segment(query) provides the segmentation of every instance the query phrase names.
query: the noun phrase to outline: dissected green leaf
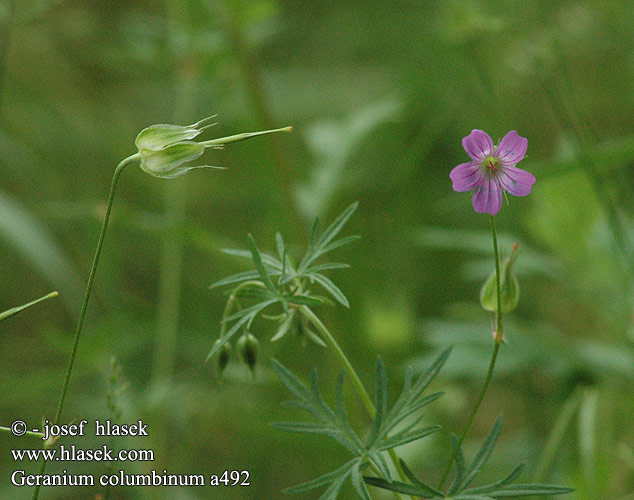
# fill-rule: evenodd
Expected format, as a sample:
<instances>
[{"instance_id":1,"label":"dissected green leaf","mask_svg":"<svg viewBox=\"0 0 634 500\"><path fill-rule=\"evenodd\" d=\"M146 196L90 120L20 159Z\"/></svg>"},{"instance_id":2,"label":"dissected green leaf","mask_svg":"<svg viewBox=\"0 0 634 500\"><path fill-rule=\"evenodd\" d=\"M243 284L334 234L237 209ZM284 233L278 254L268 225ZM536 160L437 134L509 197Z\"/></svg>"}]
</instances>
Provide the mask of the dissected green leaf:
<instances>
[{"instance_id":1,"label":"dissected green leaf","mask_svg":"<svg viewBox=\"0 0 634 500\"><path fill-rule=\"evenodd\" d=\"M232 336L242 324L248 328L255 319L266 307L278 303L283 310L279 315L263 316L265 320L280 321L276 332L271 336L271 341L276 341L284 337L295 324L298 332L322 347L327 347L321 337L311 330L308 324L296 321L294 311L298 307L317 306L327 303L332 304L331 298L312 294L310 288L313 283L325 289L328 295L345 307L349 307L349 303L342 291L328 278L320 273L325 270L348 268L348 264L338 263L325 263L308 268L313 261L331 249L352 240L346 239L334 241L336 236L355 211L357 204L352 204L321 234L319 230L319 222L315 220L307 252L300 267L304 270L297 270L292 259L289 255L288 246L280 233L276 233L275 238L278 259L270 255L260 252L252 235L248 235L249 250L225 249L223 253L253 260L255 270L244 271L222 279L212 284L209 288L214 288L227 285L235 285L228 300L235 300L239 307L237 311L231 313L232 307L227 307L223 323L249 318L229 330ZM221 349L228 339L222 339L213 346L208 359ZM247 299L252 302L247 308L236 299Z\"/></svg>"},{"instance_id":2,"label":"dissected green leaf","mask_svg":"<svg viewBox=\"0 0 634 500\"><path fill-rule=\"evenodd\" d=\"M522 463L515 467L506 477L499 481L495 483L489 485L472 488L465 490L464 493L472 493L470 494L484 493L495 490L501 486L503 486L509 483L517 477L521 473L525 466L526 465Z\"/></svg>"},{"instance_id":3,"label":"dissected green leaf","mask_svg":"<svg viewBox=\"0 0 634 500\"><path fill-rule=\"evenodd\" d=\"M330 279L326 277L321 274L316 273L312 273L307 277L312 281L316 282L328 291L333 297L336 300L344 306L348 308L350 307L347 299L343 293Z\"/></svg>"},{"instance_id":4,"label":"dissected green leaf","mask_svg":"<svg viewBox=\"0 0 634 500\"><path fill-rule=\"evenodd\" d=\"M465 474L464 482L460 485L461 489L466 488L480 471L482 466L487 462L498 438L500 433L502 421L502 416L499 416L496 420L483 444L470 465Z\"/></svg>"},{"instance_id":5,"label":"dissected green leaf","mask_svg":"<svg viewBox=\"0 0 634 500\"><path fill-rule=\"evenodd\" d=\"M358 235L350 235L352 236L345 237L335 241L323 247L319 253L316 258L329 252L335 249L358 240L362 237Z\"/></svg>"},{"instance_id":6,"label":"dissected green leaf","mask_svg":"<svg viewBox=\"0 0 634 500\"><path fill-rule=\"evenodd\" d=\"M448 495L452 495L459 491L460 487L461 487L466 468L465 459L464 455L461 448L459 448L457 453L455 459L456 470L454 480L451 485L448 491ZM458 437L452 433L451 436L452 446L454 450L458 447Z\"/></svg>"},{"instance_id":7,"label":"dissected green leaf","mask_svg":"<svg viewBox=\"0 0 634 500\"><path fill-rule=\"evenodd\" d=\"M388 450L424 438L441 429L441 426L433 425L411 431L403 432L403 431L383 439L380 444L376 444L376 448L382 451Z\"/></svg>"},{"instance_id":8,"label":"dissected green leaf","mask_svg":"<svg viewBox=\"0 0 634 500\"><path fill-rule=\"evenodd\" d=\"M335 498L339 490L354 468L358 466L359 459L352 459L341 467L329 473L323 475L317 478L299 485L285 489L284 491L289 494L296 494L311 490L327 484L338 484L338 488L334 492L334 496L325 498Z\"/></svg>"},{"instance_id":9,"label":"dissected green leaf","mask_svg":"<svg viewBox=\"0 0 634 500\"><path fill-rule=\"evenodd\" d=\"M275 370L283 385L300 400L307 399L310 397L310 393L306 387L294 374L275 359L271 359Z\"/></svg>"},{"instance_id":10,"label":"dissected green leaf","mask_svg":"<svg viewBox=\"0 0 634 500\"><path fill-rule=\"evenodd\" d=\"M379 450L375 448L366 451L367 456L377 468L382 475L389 480L391 480L391 475L389 466L385 457L383 453Z\"/></svg>"},{"instance_id":11,"label":"dissected green leaf","mask_svg":"<svg viewBox=\"0 0 634 500\"><path fill-rule=\"evenodd\" d=\"M277 341L286 335L294 323L297 309L293 308L289 310L289 311L285 318L281 323L279 328L276 332L271 339L271 342Z\"/></svg>"},{"instance_id":12,"label":"dissected green leaf","mask_svg":"<svg viewBox=\"0 0 634 500\"><path fill-rule=\"evenodd\" d=\"M249 245L254 263L259 274L261 280L271 292L277 295L277 290L273 284L269 275L263 263L262 258L259 251L257 247L254 239L250 233L248 236Z\"/></svg>"},{"instance_id":13,"label":"dissected green leaf","mask_svg":"<svg viewBox=\"0 0 634 500\"><path fill-rule=\"evenodd\" d=\"M376 393L375 416L371 430L366 441L366 446L369 448L373 447L377 440L379 438L384 416L387 410L388 385L388 381L382 361L378 356L376 364Z\"/></svg>"},{"instance_id":14,"label":"dissected green leaf","mask_svg":"<svg viewBox=\"0 0 634 500\"><path fill-rule=\"evenodd\" d=\"M359 204L358 202L354 202L345 209L330 225L320 236L316 246L322 248L330 243L334 239L357 209Z\"/></svg>"},{"instance_id":15,"label":"dissected green leaf","mask_svg":"<svg viewBox=\"0 0 634 500\"><path fill-rule=\"evenodd\" d=\"M301 329L301 333L313 342L323 348L327 348L328 346L320 336L307 325L302 325Z\"/></svg>"},{"instance_id":16,"label":"dissected green leaf","mask_svg":"<svg viewBox=\"0 0 634 500\"><path fill-rule=\"evenodd\" d=\"M293 294L293 295L286 296L284 297L287 302L291 304L300 305L314 306L318 306L324 303L324 300L318 297L313 296Z\"/></svg>"},{"instance_id":17,"label":"dissected green leaf","mask_svg":"<svg viewBox=\"0 0 634 500\"><path fill-rule=\"evenodd\" d=\"M302 433L319 434L327 436L335 440L351 452L356 454L358 447L352 442L348 438L339 428L331 425L302 422L275 422L270 425L279 430Z\"/></svg>"},{"instance_id":18,"label":"dissected green leaf","mask_svg":"<svg viewBox=\"0 0 634 500\"><path fill-rule=\"evenodd\" d=\"M246 315L239 319L224 336L218 339L219 341L215 342L212 348L206 358L205 362L208 362L233 336L237 331L251 319L251 315Z\"/></svg>"},{"instance_id":19,"label":"dissected green leaf","mask_svg":"<svg viewBox=\"0 0 634 500\"><path fill-rule=\"evenodd\" d=\"M555 485L543 484L508 484L519 475L523 468L523 464L518 465L504 478L494 483L465 490L470 481L474 478L488 459L499 435L501 426L501 416L496 421L469 468L465 468L465 460L461 449L459 449L455 459L456 471L454 479L446 494L427 484L415 476L402 459L400 464L406 477L413 484L409 485L397 481L391 482L381 478L364 478L366 483L386 489L422 498L432 498L436 500L494 500L504 498L545 495L557 495L572 492L572 489ZM458 445L458 438L452 433L451 437L454 451Z\"/></svg>"},{"instance_id":20,"label":"dissected green leaf","mask_svg":"<svg viewBox=\"0 0 634 500\"><path fill-rule=\"evenodd\" d=\"M363 477L359 468L355 467L352 471L351 476L351 481L360 498L363 500L371 500L371 498L363 480Z\"/></svg>"},{"instance_id":21,"label":"dissected green leaf","mask_svg":"<svg viewBox=\"0 0 634 500\"><path fill-rule=\"evenodd\" d=\"M267 254L260 252L260 256L263 264L268 266L276 270L281 272L283 266L282 263L273 257ZM251 260L254 259L250 250L232 249L227 248L220 250L225 254L239 257Z\"/></svg>"},{"instance_id":22,"label":"dissected green leaf","mask_svg":"<svg viewBox=\"0 0 634 500\"><path fill-rule=\"evenodd\" d=\"M210 289L223 286L230 284L257 279L259 275L258 271L246 271L239 273L235 274L222 279L215 282L209 286Z\"/></svg>"},{"instance_id":23,"label":"dissected green leaf","mask_svg":"<svg viewBox=\"0 0 634 500\"><path fill-rule=\"evenodd\" d=\"M388 490L415 496L422 498L432 498L433 496L416 486L398 481L390 482L381 478L364 476L364 481L368 484Z\"/></svg>"},{"instance_id":24,"label":"dissected green leaf","mask_svg":"<svg viewBox=\"0 0 634 500\"><path fill-rule=\"evenodd\" d=\"M454 500L495 500L492 498L487 496L475 495L460 495L452 498L454 498Z\"/></svg>"},{"instance_id":25,"label":"dissected green leaf","mask_svg":"<svg viewBox=\"0 0 634 500\"><path fill-rule=\"evenodd\" d=\"M404 386L400 396L385 418L384 428L384 432L390 432L397 425L414 412L438 398L443 394L437 393L421 398L422 394L445 363L451 351L450 347L441 353L427 370L422 373L413 383L412 380L412 374L409 368L406 374Z\"/></svg>"},{"instance_id":26,"label":"dissected green leaf","mask_svg":"<svg viewBox=\"0 0 634 500\"><path fill-rule=\"evenodd\" d=\"M320 231L320 224L319 217L315 217L311 230L311 235L309 241L307 254L314 250L317 245L319 239Z\"/></svg>"},{"instance_id":27,"label":"dissected green leaf","mask_svg":"<svg viewBox=\"0 0 634 500\"><path fill-rule=\"evenodd\" d=\"M319 222L316 220L312 230L311 237L307 252L299 265L298 270L300 274L304 273L315 260L337 247L358 238L349 239L352 237L343 238L348 241L343 242L333 240L342 229L358 207L358 201L349 206L319 235Z\"/></svg>"},{"instance_id":28,"label":"dissected green leaf","mask_svg":"<svg viewBox=\"0 0 634 500\"><path fill-rule=\"evenodd\" d=\"M240 310L230 315L223 319L223 322L230 322L237 319L241 318L245 316L249 316L249 320L251 320L261 311L267 307L277 302L279 302L279 298L272 298L255 304L249 307Z\"/></svg>"},{"instance_id":29,"label":"dissected green leaf","mask_svg":"<svg viewBox=\"0 0 634 500\"><path fill-rule=\"evenodd\" d=\"M506 498L526 496L549 495L556 495L569 493L575 490L570 488L553 485L543 484L514 484L489 494L494 498Z\"/></svg>"},{"instance_id":30,"label":"dissected green leaf","mask_svg":"<svg viewBox=\"0 0 634 500\"><path fill-rule=\"evenodd\" d=\"M310 268L305 271L307 273L318 273L326 270L339 269L346 269L352 267L348 264L344 263L332 262L321 264Z\"/></svg>"},{"instance_id":31,"label":"dissected green leaf","mask_svg":"<svg viewBox=\"0 0 634 500\"><path fill-rule=\"evenodd\" d=\"M277 232L275 235L276 246L280 260L281 261L283 265L284 263L286 253L286 249L287 247L285 243L281 234L281 233Z\"/></svg>"},{"instance_id":32,"label":"dissected green leaf","mask_svg":"<svg viewBox=\"0 0 634 500\"><path fill-rule=\"evenodd\" d=\"M311 383L309 389L296 377L278 361L273 360L274 368L283 383L298 399L290 402L291 405L302 409L310 413L318 423L276 423L272 424L275 428L297 432L302 432L324 434L334 439L351 452L359 455L363 455L363 445L347 422L343 425L338 414L331 409L324 401L319 391L317 376L315 370L311 375Z\"/></svg>"},{"instance_id":33,"label":"dissected green leaf","mask_svg":"<svg viewBox=\"0 0 634 500\"><path fill-rule=\"evenodd\" d=\"M362 499L366 498L365 486L360 485L361 478L360 467L371 462L380 475L391 480L391 474L385 455L385 451L427 436L439 429L438 425L415 429L421 419L416 420L393 435L388 434L395 426L384 424L384 417L389 414L388 407L388 380L383 362L378 357L376 365L376 409L372 427L364 444L359 438L348 421L345 409L343 387L344 379L343 372L338 376L335 394L335 411L331 409L321 396L315 370L311 376L310 387L306 386L293 374L277 361L273 360L274 368L283 384L298 398L287 403L287 405L305 410L315 418L316 423L307 422L274 423L273 426L282 430L326 435L334 439L355 455L358 461L355 469L350 471L355 489ZM420 408L422 399L430 402L438 397L423 396L420 380L413 384L410 379L405 386L409 407L402 407L408 414L412 412L411 408ZM338 492L337 481L343 476L336 474L324 482L317 480L316 485L331 484L324 495ZM425 380L434 370L434 364L430 372L420 377Z\"/></svg>"},{"instance_id":34,"label":"dissected green leaf","mask_svg":"<svg viewBox=\"0 0 634 500\"><path fill-rule=\"evenodd\" d=\"M436 496L444 496L441 491L429 485L415 476L404 461L401 458L400 464L406 477L423 492L431 497Z\"/></svg>"},{"instance_id":35,"label":"dissected green leaf","mask_svg":"<svg viewBox=\"0 0 634 500\"><path fill-rule=\"evenodd\" d=\"M335 394L336 401L335 406L335 412L339 423L347 433L349 435L357 438L356 434L353 430L347 418L344 399L344 392L343 388L345 375L341 371L337 379ZM363 443L359 440L355 443L360 447L363 447Z\"/></svg>"}]
</instances>

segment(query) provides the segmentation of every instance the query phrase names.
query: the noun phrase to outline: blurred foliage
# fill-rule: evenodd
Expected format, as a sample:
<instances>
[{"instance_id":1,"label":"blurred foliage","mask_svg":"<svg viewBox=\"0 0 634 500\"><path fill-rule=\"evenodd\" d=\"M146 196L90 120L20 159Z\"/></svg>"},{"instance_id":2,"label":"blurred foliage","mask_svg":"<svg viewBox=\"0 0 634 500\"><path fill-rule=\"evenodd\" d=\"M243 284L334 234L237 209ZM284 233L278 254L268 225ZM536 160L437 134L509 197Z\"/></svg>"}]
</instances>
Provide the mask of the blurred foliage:
<instances>
[{"instance_id":1,"label":"blurred foliage","mask_svg":"<svg viewBox=\"0 0 634 500\"><path fill-rule=\"evenodd\" d=\"M322 316L371 388L375 356L380 353L396 390L408 364L421 368L449 344L456 347L433 386L447 392L427 414L426 424L442 422L445 430L400 450L417 477L438 478L450 446L449 432L461 428L485 373L491 346L490 319L478 306L478 289L493 267L486 218L472 212L469 196L453 194L447 173L464 158L460 140L473 128L485 129L496 140L513 128L529 140L528 156L521 165L538 177L532 196L511 199L498 216L503 256L519 241L516 268L523 295L505 330L509 343L501 351L499 369L464 449L472 457L498 414L505 413L505 425L482 481L497 480L497 465L527 461L527 476L576 488L566 499L634 499L634 345L634 169L634 92L634 11L626 1L547 0L492 2L472 0L301 2L281 0L155 0L95 2L72 0L4 0L0 5L0 247L1 311L56 289L61 296L2 322L0 345L0 426L20 418L32 425L53 416L111 176L118 161L134 152L134 136L150 123L189 123L218 112L214 136L292 124L295 134L267 137L204 155L206 162L227 167L227 171L199 171L167 183L130 168L122 177L67 400L64 421L106 417L110 358L116 356L129 388L117 398L122 422L149 422L150 438L117 439L117 447L155 449L156 462L127 464L130 474L150 469L209 474L235 469L249 470L252 486L217 491L222 499L280 498L284 488L321 475L346 458L336 446L275 431L267 423L284 418L278 404L287 397L267 360L273 355L305 380L311 368L334 375L341 366L320 346L263 343L256 380L238 363L230 362L222 384L204 358L218 335L225 297L207 284L248 268L243 260L221 254L220 248L245 246L248 231L264 243L280 230L289 240L289 253L302 253L315 215L329 221L353 200L361 202L348 230L363 239L333 257L353 267L331 276L350 301L350 309L324 306ZM209 498L209 489L114 488L112 499ZM28 498L31 492L8 485L7 472L16 467L8 451L28 442L3 435L0 441L0 499ZM96 499L101 489L43 489L41 499ZM358 399L346 401L351 422L370 428ZM73 472L105 473L98 463L72 463ZM76 442L85 448L105 444L88 435ZM63 464L51 464L49 472L61 472Z\"/></svg>"}]
</instances>

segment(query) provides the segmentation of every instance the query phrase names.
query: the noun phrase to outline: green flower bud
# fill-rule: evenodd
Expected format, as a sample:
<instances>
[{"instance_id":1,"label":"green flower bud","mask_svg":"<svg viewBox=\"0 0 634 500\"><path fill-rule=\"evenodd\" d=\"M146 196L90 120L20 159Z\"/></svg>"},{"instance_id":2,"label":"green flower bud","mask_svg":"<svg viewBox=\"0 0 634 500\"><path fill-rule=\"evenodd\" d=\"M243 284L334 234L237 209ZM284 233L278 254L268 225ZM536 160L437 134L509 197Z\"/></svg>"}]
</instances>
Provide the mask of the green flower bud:
<instances>
[{"instance_id":1,"label":"green flower bud","mask_svg":"<svg viewBox=\"0 0 634 500\"><path fill-rule=\"evenodd\" d=\"M236 345L240 358L249 368L252 374L255 375L255 368L259 351L259 342L256 337L249 332L242 335L239 339Z\"/></svg>"},{"instance_id":2,"label":"green flower bud","mask_svg":"<svg viewBox=\"0 0 634 500\"><path fill-rule=\"evenodd\" d=\"M193 169L202 168L222 168L205 165L193 166L186 165L200 157L207 148L219 149L228 143L244 140L257 136L282 131L291 131L292 127L252 133L246 133L200 142L192 141L202 132L216 123L208 123L214 116L204 119L192 125L182 126L167 124L153 125L142 130L136 137L135 144L138 150L137 156L140 161L140 167L149 174L161 178L173 178L181 175Z\"/></svg>"},{"instance_id":3,"label":"green flower bud","mask_svg":"<svg viewBox=\"0 0 634 500\"><path fill-rule=\"evenodd\" d=\"M501 308L503 314L509 313L517 307L519 300L520 293L519 286L517 279L512 271L512 266L514 262L518 245L516 242L512 249L510 256L503 261L500 271L501 276L500 281ZM480 294L480 301L483 308L488 311L493 312L497 312L497 295L496 274L494 270L482 287Z\"/></svg>"},{"instance_id":4,"label":"green flower bud","mask_svg":"<svg viewBox=\"0 0 634 500\"><path fill-rule=\"evenodd\" d=\"M230 342L225 342L220 348L216 355L217 367L219 376L223 376L222 375L231 358L232 354L232 348ZM221 339L217 339L213 345L217 345L221 343Z\"/></svg>"}]
</instances>

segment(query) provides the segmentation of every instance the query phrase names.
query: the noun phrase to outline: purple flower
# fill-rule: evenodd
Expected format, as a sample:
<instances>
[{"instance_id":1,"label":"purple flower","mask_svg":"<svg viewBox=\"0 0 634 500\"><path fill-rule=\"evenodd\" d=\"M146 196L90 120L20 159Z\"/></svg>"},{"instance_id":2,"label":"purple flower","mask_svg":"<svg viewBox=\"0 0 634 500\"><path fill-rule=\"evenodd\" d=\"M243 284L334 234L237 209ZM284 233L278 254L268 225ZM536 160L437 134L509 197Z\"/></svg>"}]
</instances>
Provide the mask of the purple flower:
<instances>
[{"instance_id":1,"label":"purple flower","mask_svg":"<svg viewBox=\"0 0 634 500\"><path fill-rule=\"evenodd\" d=\"M481 130L475 129L462 140L462 144L468 155L472 158L471 162L458 165L450 173L454 191L461 192L475 190L472 202L474 210L479 213L497 214L502 206L502 190L516 196L525 196L529 194L536 179L531 173L516 167L516 164L524 158L527 148L527 139L518 135L514 130L508 132L496 147L487 133Z\"/></svg>"}]
</instances>

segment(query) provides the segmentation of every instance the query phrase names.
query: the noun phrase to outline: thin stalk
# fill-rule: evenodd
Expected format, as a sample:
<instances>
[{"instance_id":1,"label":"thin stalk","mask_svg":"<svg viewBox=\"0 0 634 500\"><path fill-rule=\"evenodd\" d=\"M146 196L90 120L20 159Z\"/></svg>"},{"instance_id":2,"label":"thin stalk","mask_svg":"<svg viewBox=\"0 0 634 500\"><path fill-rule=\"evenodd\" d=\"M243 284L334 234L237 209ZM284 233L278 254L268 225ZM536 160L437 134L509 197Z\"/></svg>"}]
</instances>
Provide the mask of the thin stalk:
<instances>
[{"instance_id":1,"label":"thin stalk","mask_svg":"<svg viewBox=\"0 0 634 500\"><path fill-rule=\"evenodd\" d=\"M238 305L239 309L241 309L238 299L238 295L241 290L253 286L258 287L266 290L266 287L262 282L253 280L249 280L241 283L234 289L226 302L221 321L221 327L219 337L220 339L224 337L226 333L228 324L225 320L231 313L233 310L234 305Z\"/></svg>"},{"instance_id":2,"label":"thin stalk","mask_svg":"<svg viewBox=\"0 0 634 500\"><path fill-rule=\"evenodd\" d=\"M103 246L108 225L116 188L120 175L125 167L139 158L138 153L128 157L121 161L114 171L105 214L94 257L88 280L83 303L81 309L67 368L54 422L55 425L59 425L63 409L77 350L78 344L84 321L91 293L96 272ZM41 486L37 485L34 490L32 500L37 500ZM46 461L44 460L41 465L39 475L43 474L46 467Z\"/></svg>"},{"instance_id":3,"label":"thin stalk","mask_svg":"<svg viewBox=\"0 0 634 500\"><path fill-rule=\"evenodd\" d=\"M496 327L494 347L488 368L484 384L481 390L453 451L446 465L438 485L438 489L442 488L452 468L453 463L483 401L491 380L503 336L503 324L501 302L501 281L498 246L495 222L495 218L492 214L490 217L492 233L495 264L496 276L497 308L497 323Z\"/></svg>"},{"instance_id":4,"label":"thin stalk","mask_svg":"<svg viewBox=\"0 0 634 500\"><path fill-rule=\"evenodd\" d=\"M497 308L497 326L495 338L496 345L498 345L502 342L503 334L502 309L501 304L501 284L500 263L497 238L497 234L495 222L495 218L492 214L490 218L492 234L494 254L496 275Z\"/></svg>"},{"instance_id":5,"label":"thin stalk","mask_svg":"<svg viewBox=\"0 0 634 500\"><path fill-rule=\"evenodd\" d=\"M355 388L371 418L374 418L376 414L376 409L369 395L354 368L345 354L337 342L327 328L308 306L301 306L300 311L317 329L322 335L325 341L334 351L342 363L346 372L351 379ZM394 449L390 449L389 452L390 457L400 477L406 482L407 478L400 464L399 459ZM403 496L395 492L396 498L403 498Z\"/></svg>"},{"instance_id":6,"label":"thin stalk","mask_svg":"<svg viewBox=\"0 0 634 500\"><path fill-rule=\"evenodd\" d=\"M342 363L348 375L351 379L368 413L374 418L376 411L375 407L370 397L354 368L345 354L337 342L327 328L315 314L311 309L306 306L301 306L300 311L318 330L322 335L327 344L335 351L335 353Z\"/></svg>"}]
</instances>

